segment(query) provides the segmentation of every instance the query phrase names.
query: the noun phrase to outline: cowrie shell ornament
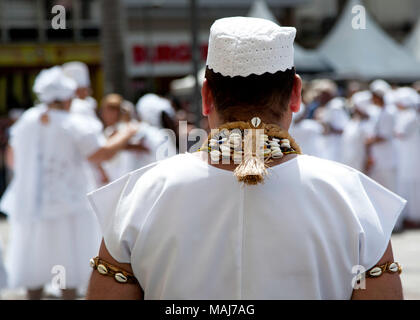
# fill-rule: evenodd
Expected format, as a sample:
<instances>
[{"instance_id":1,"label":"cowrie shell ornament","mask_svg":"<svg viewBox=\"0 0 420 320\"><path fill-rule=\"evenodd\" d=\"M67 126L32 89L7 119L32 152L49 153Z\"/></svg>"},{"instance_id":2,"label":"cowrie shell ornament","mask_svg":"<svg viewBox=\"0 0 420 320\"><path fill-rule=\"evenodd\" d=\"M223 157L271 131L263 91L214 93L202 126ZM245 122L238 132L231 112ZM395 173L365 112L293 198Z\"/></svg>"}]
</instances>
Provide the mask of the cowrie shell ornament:
<instances>
[{"instance_id":1,"label":"cowrie shell ornament","mask_svg":"<svg viewBox=\"0 0 420 320\"><path fill-rule=\"evenodd\" d=\"M212 161L216 161L216 162L218 161L221 154L221 152L217 150L214 150L210 152L211 159Z\"/></svg>"},{"instance_id":2,"label":"cowrie shell ornament","mask_svg":"<svg viewBox=\"0 0 420 320\"><path fill-rule=\"evenodd\" d=\"M102 274L107 274L108 272L107 268L102 264L99 264L97 268L98 272Z\"/></svg>"},{"instance_id":3,"label":"cowrie shell ornament","mask_svg":"<svg viewBox=\"0 0 420 320\"><path fill-rule=\"evenodd\" d=\"M261 119L259 117L255 117L251 119L251 123L256 129L261 123Z\"/></svg>"},{"instance_id":4,"label":"cowrie shell ornament","mask_svg":"<svg viewBox=\"0 0 420 320\"><path fill-rule=\"evenodd\" d=\"M371 276L376 277L380 276L382 273L382 269L378 267L376 267L372 269L369 273Z\"/></svg>"},{"instance_id":5,"label":"cowrie shell ornament","mask_svg":"<svg viewBox=\"0 0 420 320\"><path fill-rule=\"evenodd\" d=\"M128 280L126 276L125 276L121 273L116 273L114 277L118 282L123 283L127 282Z\"/></svg>"},{"instance_id":6,"label":"cowrie shell ornament","mask_svg":"<svg viewBox=\"0 0 420 320\"><path fill-rule=\"evenodd\" d=\"M390 264L388 269L390 269L388 270L394 273L398 272L399 270L398 264L394 262L393 264L392 262L391 266Z\"/></svg>"}]
</instances>

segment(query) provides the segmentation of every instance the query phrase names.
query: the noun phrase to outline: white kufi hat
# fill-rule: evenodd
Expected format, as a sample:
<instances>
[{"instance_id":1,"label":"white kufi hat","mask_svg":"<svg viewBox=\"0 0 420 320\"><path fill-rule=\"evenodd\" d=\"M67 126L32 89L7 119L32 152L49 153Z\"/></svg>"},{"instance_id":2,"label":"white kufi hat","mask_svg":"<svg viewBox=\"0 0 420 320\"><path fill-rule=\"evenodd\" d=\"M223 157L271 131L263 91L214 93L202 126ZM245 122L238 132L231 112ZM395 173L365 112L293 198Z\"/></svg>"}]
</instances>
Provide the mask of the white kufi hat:
<instances>
[{"instance_id":1,"label":"white kufi hat","mask_svg":"<svg viewBox=\"0 0 420 320\"><path fill-rule=\"evenodd\" d=\"M38 97L41 102L49 104L55 101L65 101L70 99L74 96L77 85L75 81L65 75L61 67L57 66L51 68L43 70L39 73L35 79L33 90Z\"/></svg>"},{"instance_id":2,"label":"white kufi hat","mask_svg":"<svg viewBox=\"0 0 420 320\"><path fill-rule=\"evenodd\" d=\"M245 17L233 17L216 20L210 30L210 34L207 61L207 67L213 71L223 75L232 77L239 76L245 77L252 74L261 75L267 72L272 74L281 71L285 71L294 67L294 49L293 44L296 34L296 29L292 27L281 27L275 23L264 19Z\"/></svg>"}]
</instances>

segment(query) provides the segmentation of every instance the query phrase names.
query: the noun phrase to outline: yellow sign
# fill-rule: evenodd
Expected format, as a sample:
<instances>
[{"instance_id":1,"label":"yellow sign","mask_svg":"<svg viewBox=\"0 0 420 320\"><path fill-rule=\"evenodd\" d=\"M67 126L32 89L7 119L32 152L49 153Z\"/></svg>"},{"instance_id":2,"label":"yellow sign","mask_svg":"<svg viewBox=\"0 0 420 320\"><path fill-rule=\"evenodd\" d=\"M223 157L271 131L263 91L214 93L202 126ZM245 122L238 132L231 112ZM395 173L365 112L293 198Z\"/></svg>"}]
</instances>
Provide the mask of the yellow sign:
<instances>
[{"instance_id":1,"label":"yellow sign","mask_svg":"<svg viewBox=\"0 0 420 320\"><path fill-rule=\"evenodd\" d=\"M101 59L100 44L52 44L20 44L0 45L0 66L9 66L7 67L17 66L21 67L28 66L40 66L61 64L70 61L82 61L88 64L100 64Z\"/></svg>"}]
</instances>

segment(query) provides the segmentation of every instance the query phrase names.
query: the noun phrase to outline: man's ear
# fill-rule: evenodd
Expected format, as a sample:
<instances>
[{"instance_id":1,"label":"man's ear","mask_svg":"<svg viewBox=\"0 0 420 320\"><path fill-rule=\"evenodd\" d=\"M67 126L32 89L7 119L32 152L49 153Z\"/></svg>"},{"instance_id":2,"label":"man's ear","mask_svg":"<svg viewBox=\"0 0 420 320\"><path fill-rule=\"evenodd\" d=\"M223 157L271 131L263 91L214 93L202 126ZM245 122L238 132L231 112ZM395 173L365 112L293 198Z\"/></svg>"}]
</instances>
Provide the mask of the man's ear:
<instances>
[{"instance_id":1,"label":"man's ear","mask_svg":"<svg viewBox=\"0 0 420 320\"><path fill-rule=\"evenodd\" d=\"M299 75L296 74L294 80L293 88L292 91L290 99L289 106L290 110L294 113L298 112L300 110L301 98L302 85L302 81Z\"/></svg>"},{"instance_id":2,"label":"man's ear","mask_svg":"<svg viewBox=\"0 0 420 320\"><path fill-rule=\"evenodd\" d=\"M212 94L207 82L206 78L203 83L202 90L201 89L202 97L202 113L204 116L208 116L210 114L214 107L214 103Z\"/></svg>"}]
</instances>

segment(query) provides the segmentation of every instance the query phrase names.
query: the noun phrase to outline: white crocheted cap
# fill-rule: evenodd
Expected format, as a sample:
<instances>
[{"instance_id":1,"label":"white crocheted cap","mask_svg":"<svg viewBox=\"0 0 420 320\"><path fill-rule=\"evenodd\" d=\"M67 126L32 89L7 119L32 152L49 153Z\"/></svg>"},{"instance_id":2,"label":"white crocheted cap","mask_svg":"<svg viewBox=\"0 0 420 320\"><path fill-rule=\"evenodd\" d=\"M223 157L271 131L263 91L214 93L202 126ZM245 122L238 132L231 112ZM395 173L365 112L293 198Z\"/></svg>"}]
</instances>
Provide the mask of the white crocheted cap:
<instances>
[{"instance_id":1,"label":"white crocheted cap","mask_svg":"<svg viewBox=\"0 0 420 320\"><path fill-rule=\"evenodd\" d=\"M293 44L296 34L296 29L292 27L281 27L273 22L265 19L245 17L232 17L216 20L210 30L210 34L207 61L207 67L215 72L221 73L224 76L241 76L245 77L252 74L261 75L267 72L271 73L275 73L279 71L285 71L294 67L294 49Z\"/></svg>"}]
</instances>

